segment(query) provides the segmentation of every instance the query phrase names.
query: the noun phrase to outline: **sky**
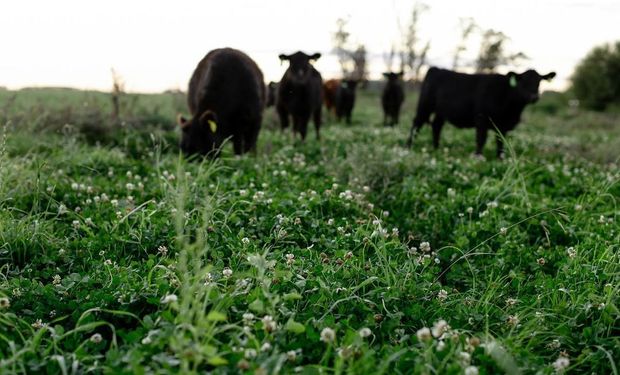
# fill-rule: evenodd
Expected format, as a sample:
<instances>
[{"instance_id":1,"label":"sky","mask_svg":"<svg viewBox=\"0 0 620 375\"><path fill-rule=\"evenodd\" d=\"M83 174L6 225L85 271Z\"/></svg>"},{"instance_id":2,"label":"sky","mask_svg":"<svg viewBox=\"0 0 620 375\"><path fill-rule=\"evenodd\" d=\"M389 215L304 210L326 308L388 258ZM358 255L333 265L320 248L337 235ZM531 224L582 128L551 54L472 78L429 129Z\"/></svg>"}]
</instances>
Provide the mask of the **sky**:
<instances>
[{"instance_id":1,"label":"sky","mask_svg":"<svg viewBox=\"0 0 620 375\"><path fill-rule=\"evenodd\" d=\"M0 4L0 85L12 89L33 86L55 86L110 90L112 67L124 78L127 91L136 92L158 92L168 89L185 89L197 62L210 50L222 47L233 47L248 53L262 69L266 80L279 80L286 68L278 59L278 54L301 50L309 53L320 52L324 55L314 64L326 79L340 77L336 58L332 53L332 38L338 17L347 19L352 43L363 43L369 52L370 78L379 78L386 67L384 56L399 39L399 24L406 25L415 0L205 0L201 1L117 0L3 0ZM553 70L559 74L553 82L544 84L543 89L564 89L575 66L594 45L620 40L620 1L616 0L426 0L429 9L421 16L419 31L421 38L430 41L429 62L433 65L450 68L454 50L459 38L459 17L473 17L482 28L500 30L510 37L508 51L523 51L531 59L511 69L517 71L534 68L543 74ZM479 47L479 39L472 37L465 59L472 59Z\"/></svg>"}]
</instances>

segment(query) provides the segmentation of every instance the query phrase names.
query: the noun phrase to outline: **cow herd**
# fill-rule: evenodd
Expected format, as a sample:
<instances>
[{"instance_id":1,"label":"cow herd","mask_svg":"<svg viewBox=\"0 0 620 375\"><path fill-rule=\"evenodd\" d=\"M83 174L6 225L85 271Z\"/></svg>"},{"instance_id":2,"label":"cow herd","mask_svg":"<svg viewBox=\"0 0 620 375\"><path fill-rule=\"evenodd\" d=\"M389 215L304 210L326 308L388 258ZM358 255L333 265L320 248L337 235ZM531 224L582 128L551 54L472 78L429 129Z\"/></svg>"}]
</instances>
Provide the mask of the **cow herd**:
<instances>
[{"instance_id":1,"label":"cow herd","mask_svg":"<svg viewBox=\"0 0 620 375\"><path fill-rule=\"evenodd\" d=\"M230 139L236 155L255 149L265 107L274 106L283 130L292 123L293 135L299 134L301 141L305 140L309 121L314 123L317 141L320 137L323 104L331 115L350 124L356 97L357 80L348 79L324 81L312 63L321 57L320 52L310 55L300 52L278 57L289 64L279 83L271 82L265 87L262 71L248 55L231 47L210 51L199 63L190 79L187 100L192 119L178 116L178 123L182 131L180 146L185 155L200 155L217 156L225 140ZM496 132L498 158L503 156L503 136L518 124L525 106L538 100L539 82L553 78L556 73L541 75L532 69L520 74L512 72L505 74L466 74L433 67L429 69L422 85L417 108L407 143L410 148L415 136L426 122L431 124L434 148L438 147L441 130L446 120L459 128L476 128L476 153L481 155L489 130ZM384 72L386 81L381 98L385 127L398 124L400 112L405 96L403 73Z\"/></svg>"}]
</instances>

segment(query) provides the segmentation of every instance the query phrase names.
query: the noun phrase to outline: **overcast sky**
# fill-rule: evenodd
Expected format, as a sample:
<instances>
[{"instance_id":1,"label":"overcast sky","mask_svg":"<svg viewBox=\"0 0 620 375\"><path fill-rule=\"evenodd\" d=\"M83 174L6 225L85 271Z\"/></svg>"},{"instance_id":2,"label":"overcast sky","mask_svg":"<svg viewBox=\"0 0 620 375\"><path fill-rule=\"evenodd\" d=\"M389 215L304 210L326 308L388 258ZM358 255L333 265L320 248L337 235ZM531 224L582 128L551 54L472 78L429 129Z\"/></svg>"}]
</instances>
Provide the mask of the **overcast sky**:
<instances>
[{"instance_id":1,"label":"overcast sky","mask_svg":"<svg viewBox=\"0 0 620 375\"><path fill-rule=\"evenodd\" d=\"M315 64L325 78L338 77L336 57L329 55L336 21L340 17L348 19L351 41L365 44L370 54L371 77L378 77L386 67L382 56L399 37L397 18L404 24L408 21L413 0L224 0L193 1L125 0L3 0L0 4L0 86L15 88L27 86L64 86L108 90L111 85L110 67L114 67L124 78L129 91L155 92L173 88L186 89L189 78L198 61L211 49L228 46L243 50L256 60L268 80L279 80L285 68L280 65L277 55L301 50L311 53L318 51L325 55ZM500 30L510 37L509 50L525 52L531 59L515 69L520 71L533 66L542 74L554 69L559 77L545 88L564 88L575 64L595 45L620 39L620 0L467 0L426 0L431 9L422 15L420 26L421 38L432 40L428 58L433 65L450 67L452 53L458 40L459 17L473 17L481 27ZM472 37L470 54L475 54L480 41Z\"/></svg>"}]
</instances>

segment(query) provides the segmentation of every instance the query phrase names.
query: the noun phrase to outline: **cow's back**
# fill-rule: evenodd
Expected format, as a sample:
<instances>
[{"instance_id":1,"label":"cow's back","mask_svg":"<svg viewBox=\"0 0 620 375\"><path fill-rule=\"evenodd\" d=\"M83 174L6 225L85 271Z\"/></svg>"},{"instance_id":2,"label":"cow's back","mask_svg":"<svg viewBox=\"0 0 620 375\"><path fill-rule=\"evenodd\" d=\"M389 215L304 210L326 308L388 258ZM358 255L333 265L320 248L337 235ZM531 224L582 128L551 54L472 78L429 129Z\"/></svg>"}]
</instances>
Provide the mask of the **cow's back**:
<instances>
[{"instance_id":1,"label":"cow's back","mask_svg":"<svg viewBox=\"0 0 620 375\"><path fill-rule=\"evenodd\" d=\"M458 127L474 127L477 114L491 115L494 110L499 107L506 91L501 84L501 76L496 74L465 74L443 69L430 68L422 85L418 107L418 115L425 117L434 113Z\"/></svg>"},{"instance_id":2,"label":"cow's back","mask_svg":"<svg viewBox=\"0 0 620 375\"><path fill-rule=\"evenodd\" d=\"M254 61L241 51L229 48L212 50L200 61L190 80L188 94L188 105L193 116L207 109L213 110L221 117L226 117L238 112L259 116L265 103L265 90L262 73Z\"/></svg>"}]
</instances>

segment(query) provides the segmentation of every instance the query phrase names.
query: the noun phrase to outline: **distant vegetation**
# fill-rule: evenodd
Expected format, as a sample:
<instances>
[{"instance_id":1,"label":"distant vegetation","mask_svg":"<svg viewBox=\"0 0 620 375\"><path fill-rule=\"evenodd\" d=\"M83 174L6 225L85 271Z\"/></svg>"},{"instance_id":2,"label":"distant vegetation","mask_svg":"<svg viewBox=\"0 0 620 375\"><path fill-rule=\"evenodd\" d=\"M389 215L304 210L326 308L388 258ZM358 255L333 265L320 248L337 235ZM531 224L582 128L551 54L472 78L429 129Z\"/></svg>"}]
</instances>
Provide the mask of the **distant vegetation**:
<instances>
[{"instance_id":1,"label":"distant vegetation","mask_svg":"<svg viewBox=\"0 0 620 375\"><path fill-rule=\"evenodd\" d=\"M583 106L590 109L601 111L613 106L620 108L620 41L613 44L608 44L596 47L591 51L587 55L576 68L572 78L572 90Z\"/></svg>"}]
</instances>

